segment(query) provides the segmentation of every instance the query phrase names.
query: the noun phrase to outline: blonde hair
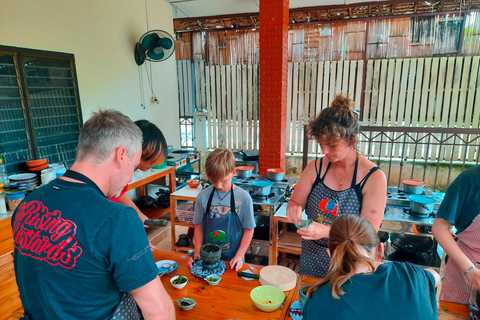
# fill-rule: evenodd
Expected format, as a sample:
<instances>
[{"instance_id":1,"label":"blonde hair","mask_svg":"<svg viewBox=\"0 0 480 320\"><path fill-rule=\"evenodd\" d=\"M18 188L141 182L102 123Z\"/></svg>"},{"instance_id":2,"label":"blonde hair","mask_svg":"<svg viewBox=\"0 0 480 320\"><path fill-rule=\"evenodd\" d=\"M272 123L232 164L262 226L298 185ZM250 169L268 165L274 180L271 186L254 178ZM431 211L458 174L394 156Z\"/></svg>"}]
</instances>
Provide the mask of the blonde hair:
<instances>
[{"instance_id":1,"label":"blonde hair","mask_svg":"<svg viewBox=\"0 0 480 320\"><path fill-rule=\"evenodd\" d=\"M205 171L208 177L213 184L220 180L227 175L233 172L235 168L235 159L234 155L230 149L221 148L213 151L209 154L206 160L205 165Z\"/></svg>"},{"instance_id":2,"label":"blonde hair","mask_svg":"<svg viewBox=\"0 0 480 320\"><path fill-rule=\"evenodd\" d=\"M354 101L345 96L339 94L332 102L330 106L322 111L318 116L311 120L308 126L308 132L310 137L332 144L337 144L340 140L344 140L352 147L357 148L359 140L357 136L360 130L359 120L357 113L353 111Z\"/></svg>"},{"instance_id":3,"label":"blonde hair","mask_svg":"<svg viewBox=\"0 0 480 320\"><path fill-rule=\"evenodd\" d=\"M349 214L345 214L337 217L331 226L329 237L329 249L332 255L329 269L325 278L312 285L307 292L307 297L312 297L314 292L325 284L330 283L333 298L339 299L339 296L344 294L342 287L356 272L357 265L362 264L366 264L370 266L370 274L375 271L373 260L362 253L361 247L369 253L375 252L376 255L380 252L379 248L380 242L377 233L371 223L366 219L358 215Z\"/></svg>"}]
</instances>

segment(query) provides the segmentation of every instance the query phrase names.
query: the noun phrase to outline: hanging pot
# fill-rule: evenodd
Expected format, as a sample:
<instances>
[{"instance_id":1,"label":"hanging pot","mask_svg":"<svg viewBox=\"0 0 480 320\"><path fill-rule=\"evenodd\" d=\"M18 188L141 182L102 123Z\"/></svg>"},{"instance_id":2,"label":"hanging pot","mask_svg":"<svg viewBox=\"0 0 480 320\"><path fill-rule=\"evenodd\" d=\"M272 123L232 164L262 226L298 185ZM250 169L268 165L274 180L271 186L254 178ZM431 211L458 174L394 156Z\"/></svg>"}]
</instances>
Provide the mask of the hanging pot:
<instances>
[{"instance_id":1,"label":"hanging pot","mask_svg":"<svg viewBox=\"0 0 480 320\"><path fill-rule=\"evenodd\" d=\"M279 181L283 180L284 176L284 170L280 168L273 168L267 170L268 174L268 179L272 181Z\"/></svg>"},{"instance_id":2,"label":"hanging pot","mask_svg":"<svg viewBox=\"0 0 480 320\"><path fill-rule=\"evenodd\" d=\"M433 211L434 205L436 202L435 198L419 195L411 195L410 197L409 195L410 205L410 210L414 213L420 215L428 215Z\"/></svg>"},{"instance_id":3,"label":"hanging pot","mask_svg":"<svg viewBox=\"0 0 480 320\"><path fill-rule=\"evenodd\" d=\"M252 196L268 196L271 192L271 188L273 184L273 182L264 180L259 180L261 181L256 181L252 182L253 192Z\"/></svg>"},{"instance_id":4,"label":"hanging pot","mask_svg":"<svg viewBox=\"0 0 480 320\"><path fill-rule=\"evenodd\" d=\"M240 166L236 168L237 172L237 176L240 178L248 178L252 176L254 167L250 166Z\"/></svg>"},{"instance_id":5,"label":"hanging pot","mask_svg":"<svg viewBox=\"0 0 480 320\"><path fill-rule=\"evenodd\" d=\"M404 192L407 194L416 194L418 195L423 193L423 189L426 184L425 182L417 180L405 180L403 181L404 185Z\"/></svg>"}]
</instances>

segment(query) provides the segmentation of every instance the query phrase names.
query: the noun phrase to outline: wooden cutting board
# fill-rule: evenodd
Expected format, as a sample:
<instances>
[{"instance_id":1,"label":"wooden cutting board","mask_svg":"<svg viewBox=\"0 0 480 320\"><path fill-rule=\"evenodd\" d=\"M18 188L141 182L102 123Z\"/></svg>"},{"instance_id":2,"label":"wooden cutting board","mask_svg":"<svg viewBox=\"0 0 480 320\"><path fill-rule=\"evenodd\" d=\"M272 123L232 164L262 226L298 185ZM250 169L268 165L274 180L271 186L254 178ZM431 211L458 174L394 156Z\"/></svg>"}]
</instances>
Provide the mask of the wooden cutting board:
<instances>
[{"instance_id":1,"label":"wooden cutting board","mask_svg":"<svg viewBox=\"0 0 480 320\"><path fill-rule=\"evenodd\" d=\"M296 287L297 279L297 274L292 270L286 267L277 265L270 265L272 266L267 266L261 269L259 276L260 276L259 280L262 285L267 285L276 287L284 291L288 291Z\"/></svg>"}]
</instances>

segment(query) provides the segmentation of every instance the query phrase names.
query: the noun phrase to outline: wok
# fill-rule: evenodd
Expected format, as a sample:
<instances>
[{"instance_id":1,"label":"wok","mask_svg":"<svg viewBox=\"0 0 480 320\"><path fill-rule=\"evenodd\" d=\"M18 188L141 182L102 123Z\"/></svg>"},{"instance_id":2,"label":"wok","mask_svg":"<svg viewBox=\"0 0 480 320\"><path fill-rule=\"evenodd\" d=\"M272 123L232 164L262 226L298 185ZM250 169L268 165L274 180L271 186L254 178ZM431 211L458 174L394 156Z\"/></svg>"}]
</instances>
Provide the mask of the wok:
<instances>
[{"instance_id":1,"label":"wok","mask_svg":"<svg viewBox=\"0 0 480 320\"><path fill-rule=\"evenodd\" d=\"M397 233L390 233L390 239L391 243L400 248L424 252L428 252L434 248L435 244L433 238L429 237L420 236L403 234Z\"/></svg>"}]
</instances>

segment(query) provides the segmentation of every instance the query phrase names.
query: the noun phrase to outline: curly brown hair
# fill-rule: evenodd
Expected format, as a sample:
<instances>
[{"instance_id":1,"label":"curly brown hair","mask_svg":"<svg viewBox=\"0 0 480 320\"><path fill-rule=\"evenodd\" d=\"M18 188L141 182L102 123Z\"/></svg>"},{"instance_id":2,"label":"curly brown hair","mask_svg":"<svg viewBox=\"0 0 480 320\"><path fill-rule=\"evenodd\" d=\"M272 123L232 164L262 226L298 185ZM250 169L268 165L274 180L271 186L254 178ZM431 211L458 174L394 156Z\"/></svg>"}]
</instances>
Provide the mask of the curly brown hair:
<instances>
[{"instance_id":1,"label":"curly brown hair","mask_svg":"<svg viewBox=\"0 0 480 320\"><path fill-rule=\"evenodd\" d=\"M330 106L320 112L321 113L309 122L308 129L308 133L310 137L320 141L335 145L339 143L339 140L344 140L351 146L356 149L359 141L357 134L358 135L360 128L359 121L357 113L353 110L354 102L346 96L338 94L332 102Z\"/></svg>"}]
</instances>

